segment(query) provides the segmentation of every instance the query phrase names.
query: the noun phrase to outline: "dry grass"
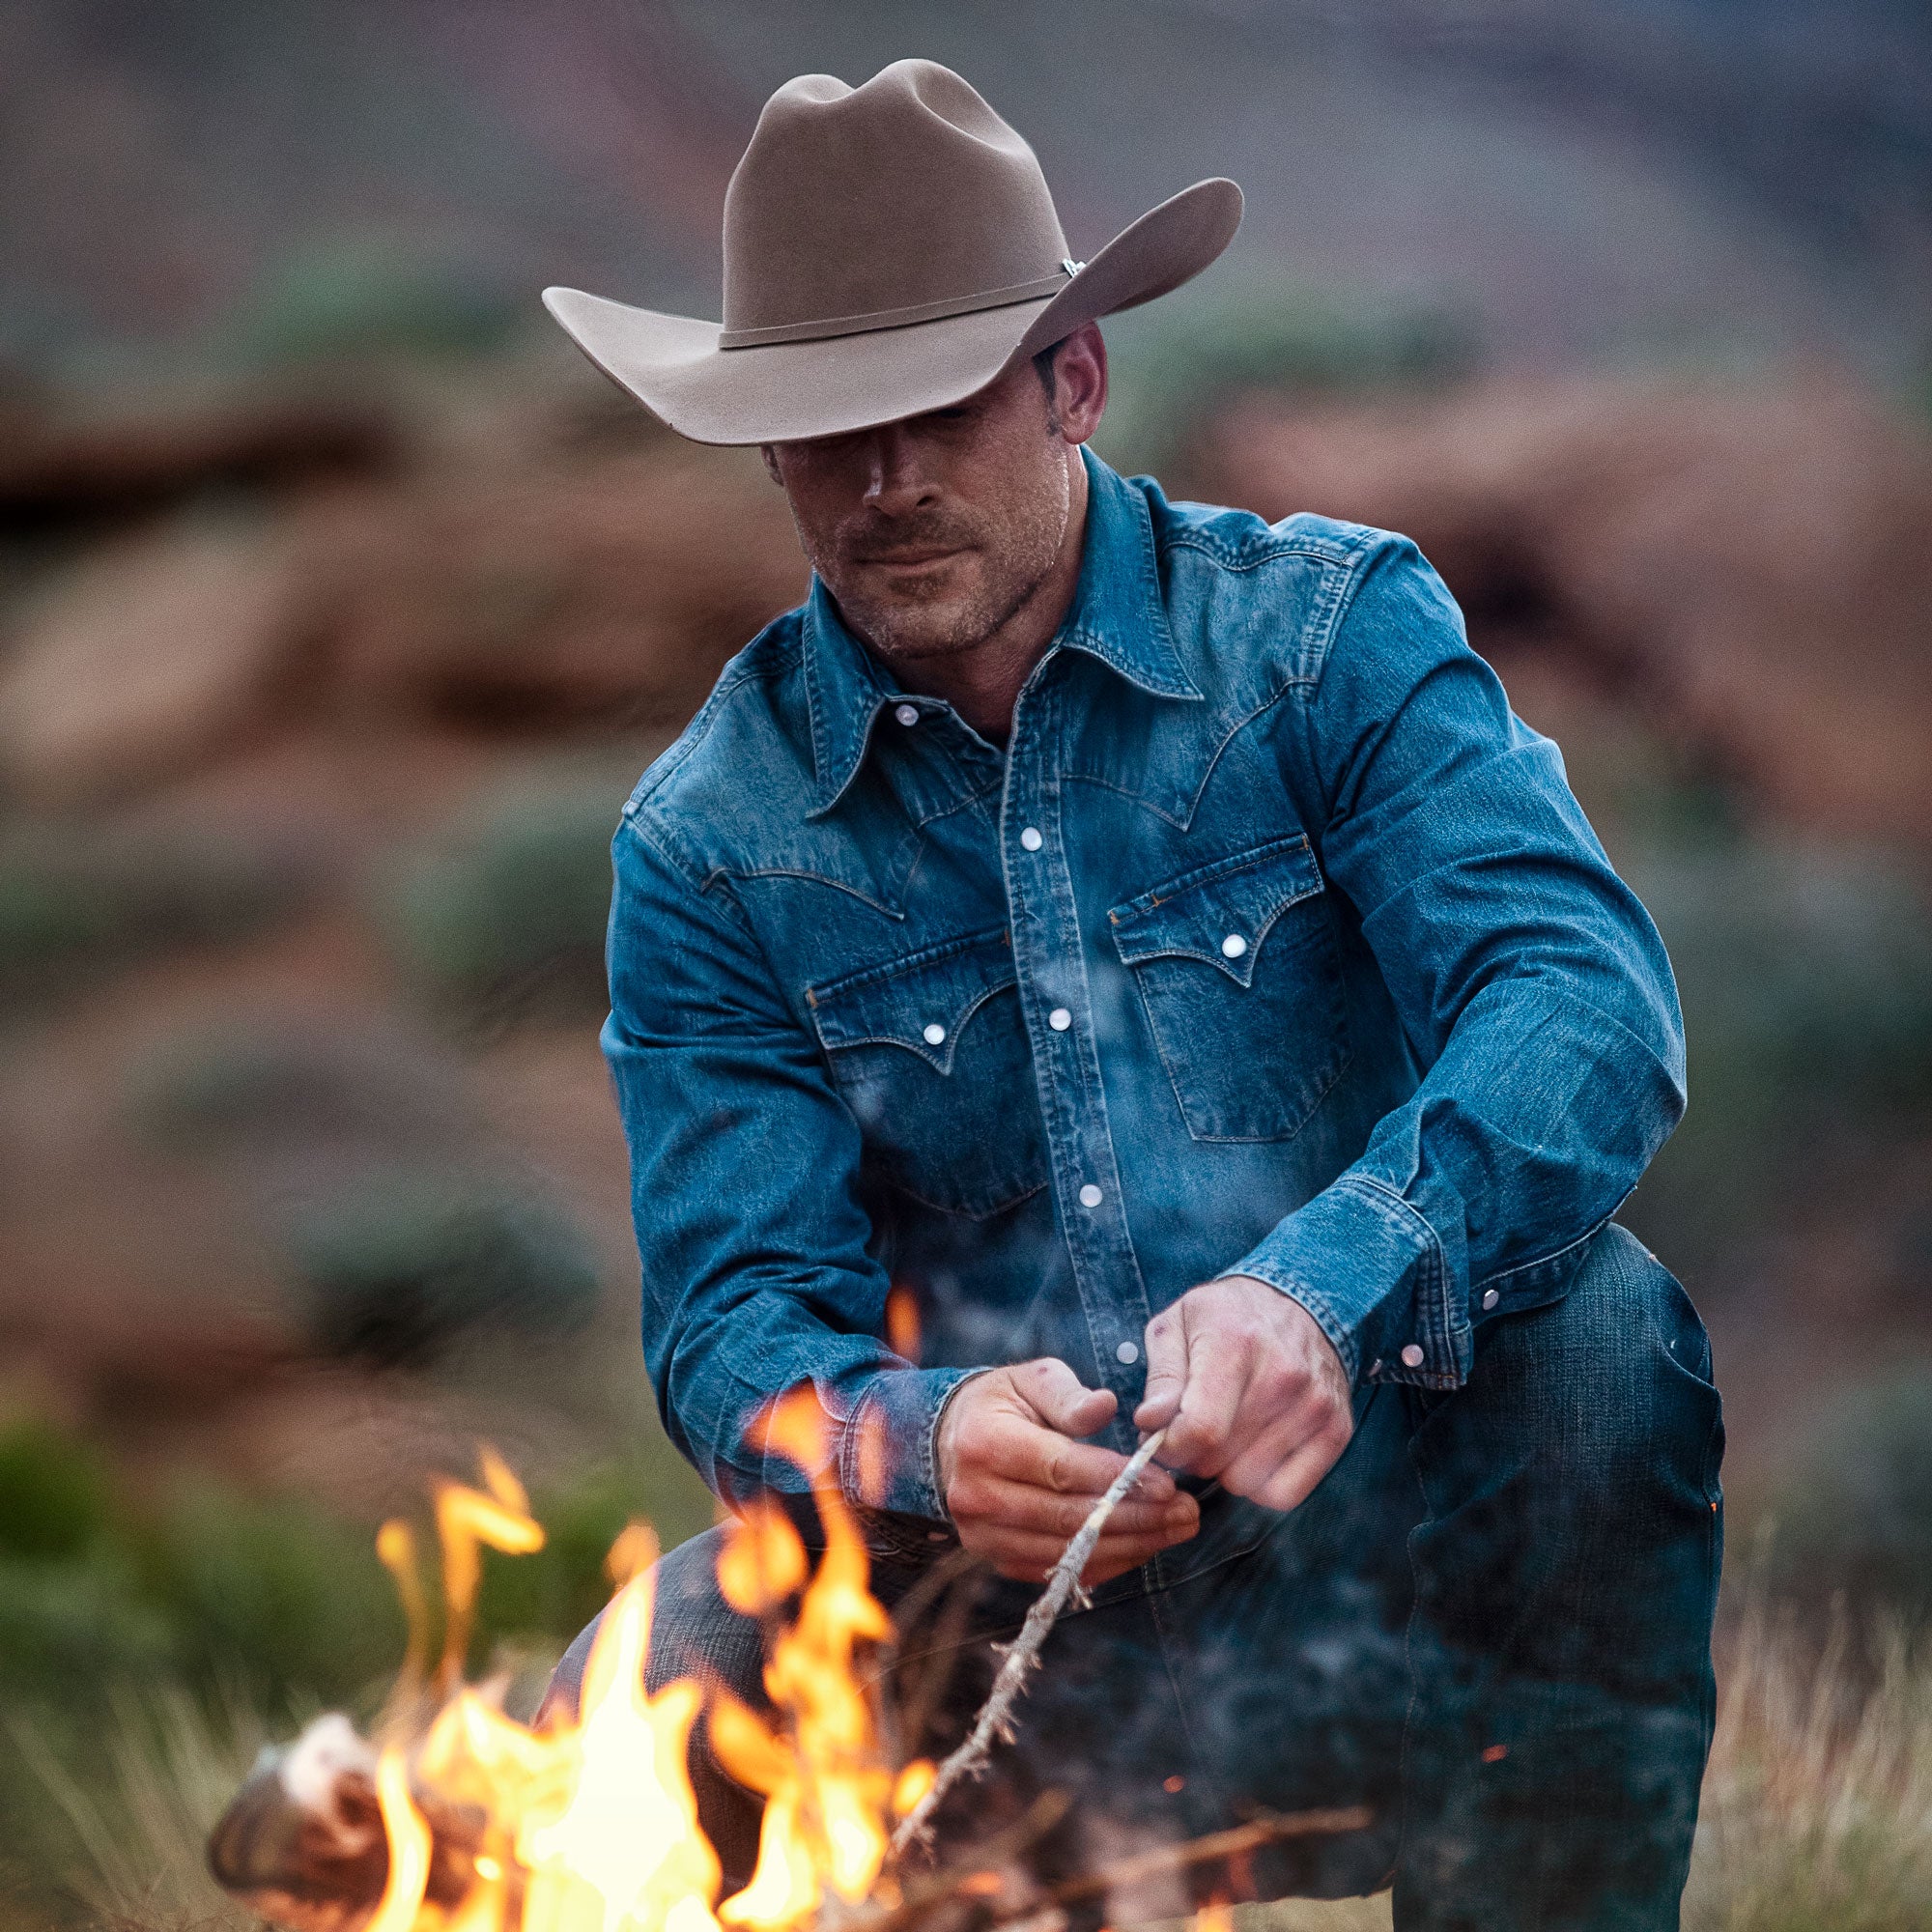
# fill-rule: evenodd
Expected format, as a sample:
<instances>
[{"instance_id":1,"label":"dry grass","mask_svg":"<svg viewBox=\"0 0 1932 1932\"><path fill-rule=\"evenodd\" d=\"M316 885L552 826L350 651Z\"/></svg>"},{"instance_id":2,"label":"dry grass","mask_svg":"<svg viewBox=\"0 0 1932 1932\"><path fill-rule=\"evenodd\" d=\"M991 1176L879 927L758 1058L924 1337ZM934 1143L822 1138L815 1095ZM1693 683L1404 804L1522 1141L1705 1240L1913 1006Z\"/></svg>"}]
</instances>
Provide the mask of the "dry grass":
<instances>
[{"instance_id":1,"label":"dry grass","mask_svg":"<svg viewBox=\"0 0 1932 1932\"><path fill-rule=\"evenodd\" d=\"M1719 1725L1683 1920L1687 1932L1919 1932L1932 1923L1932 1642L1895 1626L1881 1626L1861 1647L1841 1618L1823 1651L1795 1626L1751 1606L1727 1650ZM260 1720L238 1709L214 1719L185 1694L170 1693L117 1704L112 1788L99 1796L80 1788L34 1734L14 1726L16 1743L68 1816L91 1861L72 1881L91 1917L108 1932L242 1932L253 1921L213 1889L201 1860L204 1834L243 1774L260 1741ZM1326 1903L1289 1901L1236 1910L1236 1932L1386 1932L1391 1913L1386 1896Z\"/></svg>"},{"instance_id":2,"label":"dry grass","mask_svg":"<svg viewBox=\"0 0 1932 1932\"><path fill-rule=\"evenodd\" d=\"M1932 1638L1881 1624L1861 1655L1841 1615L1825 1649L1754 1605L1747 1611L1730 1657L1685 1912L1686 1932L1919 1932L1932 1922Z\"/></svg>"},{"instance_id":3,"label":"dry grass","mask_svg":"<svg viewBox=\"0 0 1932 1932\"><path fill-rule=\"evenodd\" d=\"M228 1700L218 1717L179 1687L135 1696L128 1692L114 1696L108 1744L112 1772L106 1790L98 1794L79 1783L31 1724L14 1721L7 1728L13 1742L64 1815L85 1853L85 1862L66 1876L88 1920L104 1932L250 1932L259 1921L218 1889L207 1870L204 1848L210 1829L236 1791L267 1736L261 1719L237 1699Z\"/></svg>"}]
</instances>

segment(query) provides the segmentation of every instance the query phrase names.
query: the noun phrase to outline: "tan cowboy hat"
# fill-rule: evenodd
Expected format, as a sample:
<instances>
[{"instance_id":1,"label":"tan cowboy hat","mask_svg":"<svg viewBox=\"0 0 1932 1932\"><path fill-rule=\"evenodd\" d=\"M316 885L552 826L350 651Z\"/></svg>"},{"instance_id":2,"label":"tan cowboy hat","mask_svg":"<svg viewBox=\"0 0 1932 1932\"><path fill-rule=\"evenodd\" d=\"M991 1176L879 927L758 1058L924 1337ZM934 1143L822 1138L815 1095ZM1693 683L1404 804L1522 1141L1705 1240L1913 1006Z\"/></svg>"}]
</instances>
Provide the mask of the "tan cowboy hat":
<instances>
[{"instance_id":1,"label":"tan cowboy hat","mask_svg":"<svg viewBox=\"0 0 1932 1932\"><path fill-rule=\"evenodd\" d=\"M793 78L770 98L726 191L724 227L724 324L650 311L559 286L545 290L545 303L588 358L682 435L704 443L762 443L843 433L954 404L1087 322L1169 293L1210 264L1230 242L1241 217L1241 191L1228 179L1206 179L1143 214L1084 264L1072 260L1037 159L1029 146L956 72L929 61L899 60L856 89L827 74Z\"/></svg>"}]
</instances>

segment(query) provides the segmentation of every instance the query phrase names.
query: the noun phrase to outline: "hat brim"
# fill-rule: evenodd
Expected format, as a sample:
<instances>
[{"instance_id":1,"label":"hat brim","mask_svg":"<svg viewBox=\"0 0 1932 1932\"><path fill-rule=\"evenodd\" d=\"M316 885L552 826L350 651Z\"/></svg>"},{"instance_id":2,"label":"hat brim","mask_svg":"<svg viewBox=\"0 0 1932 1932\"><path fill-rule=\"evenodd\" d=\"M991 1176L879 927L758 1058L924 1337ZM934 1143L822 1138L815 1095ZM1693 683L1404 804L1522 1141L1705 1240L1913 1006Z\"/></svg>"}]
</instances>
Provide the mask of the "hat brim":
<instances>
[{"instance_id":1,"label":"hat brim","mask_svg":"<svg viewBox=\"0 0 1932 1932\"><path fill-rule=\"evenodd\" d=\"M1236 184L1217 177L1197 184L1149 211L1113 239L1050 297L908 325L803 341L721 349L719 324L642 309L564 287L544 290L548 310L594 364L679 434L705 444L758 444L842 434L955 404L994 381L1006 368L1101 316L1154 299L1190 280L1224 251L1241 221L1242 199Z\"/></svg>"}]
</instances>

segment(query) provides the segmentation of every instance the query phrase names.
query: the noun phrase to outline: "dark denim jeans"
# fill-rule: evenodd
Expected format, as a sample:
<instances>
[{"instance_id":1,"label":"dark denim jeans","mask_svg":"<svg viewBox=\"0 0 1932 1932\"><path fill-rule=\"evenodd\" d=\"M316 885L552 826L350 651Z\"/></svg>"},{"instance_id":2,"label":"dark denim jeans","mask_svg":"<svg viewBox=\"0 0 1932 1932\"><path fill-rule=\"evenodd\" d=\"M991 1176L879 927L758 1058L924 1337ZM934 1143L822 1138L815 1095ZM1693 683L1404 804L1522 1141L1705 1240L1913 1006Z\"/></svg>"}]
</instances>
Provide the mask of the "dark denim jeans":
<instances>
[{"instance_id":1,"label":"dark denim jeans","mask_svg":"<svg viewBox=\"0 0 1932 1932\"><path fill-rule=\"evenodd\" d=\"M1257 1548L1208 1572L1062 1620L989 1781L964 1789L950 1807L949 1835L970 1843L1049 1783L1076 1799L1064 1828L1031 1856L1043 1878L1069 1874L1122 1849L1210 1832L1255 1810L1366 1804L1376 1823L1350 1837L1293 1841L1258 1854L1240 1869L1195 1873L1195 1896L1350 1895L1392 1884L1402 1932L1517 1932L1676 1926L1715 1709L1709 1642L1719 1569L1721 1421L1705 1331L1682 1288L1631 1235L1610 1225L1558 1300L1479 1321L1472 1376L1453 1393L1383 1384L1363 1392L1355 1439L1321 1488ZM940 1752L961 1734L1032 1592L998 1580L983 1586L964 1624L947 1630L917 1572L881 1568L874 1588L911 1619L897 1669L931 1692L936 1663L951 1666L918 1724L922 1748ZM661 1562L651 1682L692 1672L761 1702L759 1632L717 1595L715 1531L675 1549ZM730 1875L750 1873L759 1804L711 1761L699 1727L692 1761L701 1812ZM591 1633L582 1634L559 1667L552 1697L574 1698ZM1127 1900L1135 1918L1185 1908L1184 1895Z\"/></svg>"}]
</instances>

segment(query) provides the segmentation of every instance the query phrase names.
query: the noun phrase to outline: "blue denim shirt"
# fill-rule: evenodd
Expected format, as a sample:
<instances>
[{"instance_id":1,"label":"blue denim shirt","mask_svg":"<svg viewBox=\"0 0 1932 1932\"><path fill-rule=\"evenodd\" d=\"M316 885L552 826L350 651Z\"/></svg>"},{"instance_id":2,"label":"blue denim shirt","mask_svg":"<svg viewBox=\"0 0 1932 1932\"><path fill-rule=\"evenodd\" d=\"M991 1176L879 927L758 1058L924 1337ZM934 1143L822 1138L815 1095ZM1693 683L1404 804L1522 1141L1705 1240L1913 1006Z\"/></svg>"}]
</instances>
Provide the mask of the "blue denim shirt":
<instances>
[{"instance_id":1,"label":"blue denim shirt","mask_svg":"<svg viewBox=\"0 0 1932 1932\"><path fill-rule=\"evenodd\" d=\"M1662 944L1569 792L1558 749L1515 718L1439 578L1405 538L1304 514L1272 526L1248 514L1167 500L1151 479L1124 480L1089 454L1089 530L1074 604L1021 694L1004 753L936 698L905 693L849 633L822 583L733 658L696 720L640 780L616 830L605 1045L630 1147L647 1363L670 1436L720 1493L802 1480L747 1439L746 1424L767 1398L809 1379L837 1425L839 1482L869 1519L918 1542L945 1520L932 1446L941 1404L970 1369L1052 1353L1121 1399L1108 1440L1130 1447L1149 1318L1200 1281L1239 1270L1306 1306L1357 1380L1454 1389L1469 1370L1473 1321L1552 1297L1674 1124L1685 1101L1681 1019ZM1168 1581L1258 1541L1268 1513L1210 1492L1200 1537L1158 1561ZM916 1295L923 1332L917 1366L882 1340L893 1284Z\"/></svg>"}]
</instances>

